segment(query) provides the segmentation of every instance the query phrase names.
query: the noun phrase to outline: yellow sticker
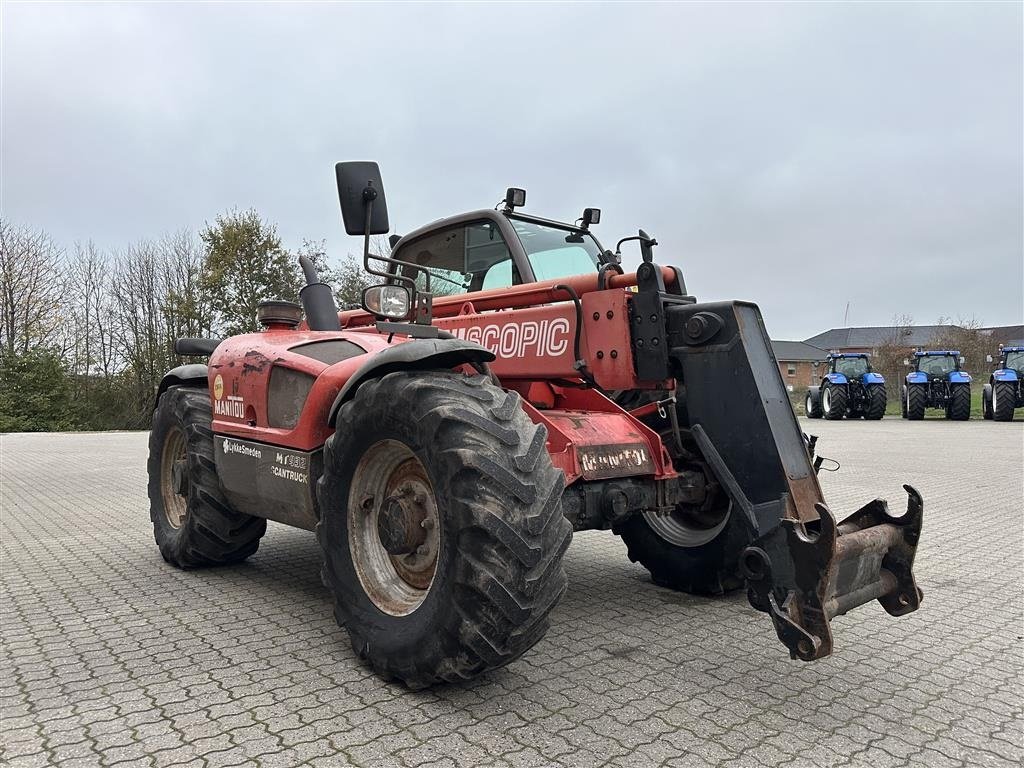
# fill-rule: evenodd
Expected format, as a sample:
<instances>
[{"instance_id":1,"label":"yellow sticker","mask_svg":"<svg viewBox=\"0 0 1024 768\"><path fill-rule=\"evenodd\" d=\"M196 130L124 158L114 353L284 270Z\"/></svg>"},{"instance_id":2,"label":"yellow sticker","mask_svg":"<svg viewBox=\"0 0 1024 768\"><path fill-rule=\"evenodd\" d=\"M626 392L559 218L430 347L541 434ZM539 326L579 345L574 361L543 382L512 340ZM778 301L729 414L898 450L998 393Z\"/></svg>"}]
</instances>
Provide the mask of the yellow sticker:
<instances>
[{"instance_id":1,"label":"yellow sticker","mask_svg":"<svg viewBox=\"0 0 1024 768\"><path fill-rule=\"evenodd\" d=\"M215 377L214 384L214 391L215 399L220 400L222 397L224 388L222 376L219 374Z\"/></svg>"}]
</instances>

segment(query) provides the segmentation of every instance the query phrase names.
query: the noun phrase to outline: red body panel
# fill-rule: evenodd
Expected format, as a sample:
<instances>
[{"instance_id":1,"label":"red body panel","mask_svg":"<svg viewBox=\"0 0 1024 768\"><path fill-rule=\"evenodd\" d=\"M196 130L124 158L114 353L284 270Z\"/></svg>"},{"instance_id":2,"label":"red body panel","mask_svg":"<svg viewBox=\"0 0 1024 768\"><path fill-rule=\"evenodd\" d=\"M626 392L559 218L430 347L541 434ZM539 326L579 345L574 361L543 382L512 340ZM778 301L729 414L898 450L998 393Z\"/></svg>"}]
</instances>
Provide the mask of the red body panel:
<instances>
[{"instance_id":1,"label":"red body panel","mask_svg":"<svg viewBox=\"0 0 1024 768\"><path fill-rule=\"evenodd\" d=\"M581 299L583 323L580 336L580 359L587 361L586 373L604 390L663 386L671 389L673 382L639 382L635 378L629 331L628 301L630 294L625 287L597 290L597 276L580 276L573 279L437 299L442 315L434 324L456 336L492 349L498 358L490 365L505 387L516 390L524 397L524 408L535 422L544 423L548 431L548 449L554 462L565 474L567 484L583 479L646 475L663 479L676 474L658 435L596 390L559 384L582 381L574 350L578 312L563 290L552 285L572 282ZM305 451L319 449L331 433L327 417L339 390L368 357L392 344L406 343L406 337L385 335L362 323L365 313L341 313L349 322L345 331L315 331L278 328L226 339L210 358L209 381L214 403L214 433ZM292 427L270 426L268 395L271 373L278 366L315 377L297 423ZM344 339L364 349L367 353L330 365L292 351L295 346L330 339ZM634 276L615 276L624 287L636 283ZM522 306L517 304L543 298L550 303ZM494 307L500 295L506 306Z\"/></svg>"}]
</instances>

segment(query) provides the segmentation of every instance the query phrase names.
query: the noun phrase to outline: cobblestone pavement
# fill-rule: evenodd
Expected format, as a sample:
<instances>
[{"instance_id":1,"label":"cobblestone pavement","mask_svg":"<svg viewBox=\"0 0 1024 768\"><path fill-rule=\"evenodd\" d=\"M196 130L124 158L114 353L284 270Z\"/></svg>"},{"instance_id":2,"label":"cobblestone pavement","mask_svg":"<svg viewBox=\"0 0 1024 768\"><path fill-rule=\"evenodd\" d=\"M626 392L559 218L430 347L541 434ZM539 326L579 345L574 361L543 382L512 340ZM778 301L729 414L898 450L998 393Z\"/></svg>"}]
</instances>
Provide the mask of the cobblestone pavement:
<instances>
[{"instance_id":1,"label":"cobblestone pavement","mask_svg":"<svg viewBox=\"0 0 1024 768\"><path fill-rule=\"evenodd\" d=\"M742 595L707 601L656 588L610 533L578 534L566 558L571 588L556 610L549 635L518 663L465 685L413 693L378 680L359 663L333 621L313 535L273 524L255 557L236 567L182 573L164 564L153 542L145 494L146 434L11 435L2 437L2 618L0 764L12 766L418 766L779 765L892 766L1019 765L1024 757L1024 599L1021 586L1024 431L1021 424L886 421L812 424L821 452L842 462L842 471L822 477L827 497L840 516L879 494L902 506L902 482L914 483L925 497L925 530L916 568L926 597L920 612L894 620L873 604L835 621L836 654L812 665L789 660L765 616L750 609Z\"/></svg>"}]
</instances>

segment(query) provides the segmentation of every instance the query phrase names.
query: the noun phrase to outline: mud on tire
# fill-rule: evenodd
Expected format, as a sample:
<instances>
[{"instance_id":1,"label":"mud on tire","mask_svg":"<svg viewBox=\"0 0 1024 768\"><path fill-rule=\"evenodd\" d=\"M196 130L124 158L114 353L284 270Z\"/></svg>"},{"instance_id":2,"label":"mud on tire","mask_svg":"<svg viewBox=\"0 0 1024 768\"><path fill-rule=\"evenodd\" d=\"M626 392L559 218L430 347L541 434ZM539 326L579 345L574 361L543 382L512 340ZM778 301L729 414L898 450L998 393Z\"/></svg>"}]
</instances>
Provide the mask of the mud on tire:
<instances>
[{"instance_id":1,"label":"mud on tire","mask_svg":"<svg viewBox=\"0 0 1024 768\"><path fill-rule=\"evenodd\" d=\"M155 538L164 560L183 569L240 562L255 552L266 529L266 520L234 510L221 491L215 464L210 395L206 389L172 387L161 396L153 418L148 461L150 512Z\"/></svg>"},{"instance_id":2,"label":"mud on tire","mask_svg":"<svg viewBox=\"0 0 1024 768\"><path fill-rule=\"evenodd\" d=\"M324 556L323 580L333 593L335 618L348 631L354 650L384 678L396 678L412 688L465 679L511 662L533 646L547 631L549 614L567 587L562 558L573 533L560 508L564 475L553 467L546 449L546 431L526 417L517 394L497 388L485 377L446 372L397 372L362 384L338 415L336 430L325 445L323 474L318 487L322 515L317 534ZM366 524L352 520L351 515L373 515L380 525L381 500L351 498L362 486L367 469L359 463L378 446L402 446L424 471L432 490L439 530L429 584L412 593L416 599L393 605L364 585L369 567L365 559L354 563L354 552L364 552ZM398 575L401 563L387 552L377 565Z\"/></svg>"}]
</instances>

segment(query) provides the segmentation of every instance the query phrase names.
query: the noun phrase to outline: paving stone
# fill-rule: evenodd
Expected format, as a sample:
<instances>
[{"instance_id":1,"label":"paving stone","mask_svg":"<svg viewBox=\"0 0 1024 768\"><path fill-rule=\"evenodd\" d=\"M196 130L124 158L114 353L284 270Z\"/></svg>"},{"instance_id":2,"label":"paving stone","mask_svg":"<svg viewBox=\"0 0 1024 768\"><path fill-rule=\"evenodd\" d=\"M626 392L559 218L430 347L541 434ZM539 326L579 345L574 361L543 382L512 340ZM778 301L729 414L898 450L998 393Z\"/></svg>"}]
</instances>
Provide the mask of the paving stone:
<instances>
[{"instance_id":1,"label":"paving stone","mask_svg":"<svg viewBox=\"0 0 1024 768\"><path fill-rule=\"evenodd\" d=\"M1024 615L1023 424L885 421L804 422L823 454L840 460L843 469L820 477L831 507L840 517L880 494L902 508L904 481L917 487L925 498L925 528L915 567L926 598L920 612L895 620L874 604L834 620L835 655L810 665L789 660L766 617L751 610L742 594L710 601L654 587L643 569L627 561L622 543L608 532L578 533L565 561L571 587L553 613L548 636L517 663L470 683L414 693L379 680L355 658L319 578L320 555L313 535L271 523L257 554L239 566L181 573L161 561L146 512L146 433L3 435L0 449L0 764L20 768L114 766L331 766L654 766L936 766L1018 766L1024 761Z\"/></svg>"}]
</instances>

